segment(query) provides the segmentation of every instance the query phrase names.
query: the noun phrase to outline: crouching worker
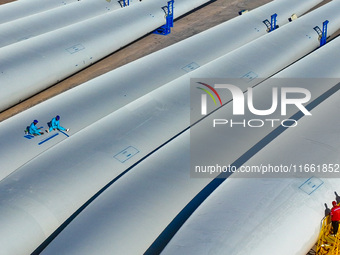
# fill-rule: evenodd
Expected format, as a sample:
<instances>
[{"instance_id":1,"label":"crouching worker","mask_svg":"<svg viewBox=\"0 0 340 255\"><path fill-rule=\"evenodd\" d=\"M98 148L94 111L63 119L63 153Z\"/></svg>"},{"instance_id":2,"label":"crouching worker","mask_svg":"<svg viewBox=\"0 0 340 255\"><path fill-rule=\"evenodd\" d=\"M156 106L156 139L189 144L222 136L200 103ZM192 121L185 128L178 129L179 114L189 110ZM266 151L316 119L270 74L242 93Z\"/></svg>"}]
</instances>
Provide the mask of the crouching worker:
<instances>
[{"instance_id":1,"label":"crouching worker","mask_svg":"<svg viewBox=\"0 0 340 255\"><path fill-rule=\"evenodd\" d=\"M31 125L26 128L25 133L28 133L35 136L39 135L39 136L44 134L44 132L42 132L38 127L37 129L36 125L38 122L39 121L35 120L31 123Z\"/></svg>"},{"instance_id":2,"label":"crouching worker","mask_svg":"<svg viewBox=\"0 0 340 255\"><path fill-rule=\"evenodd\" d=\"M49 127L50 128L46 130L47 133L53 131L51 130L56 130L56 129L60 131L64 131L68 132L70 130L68 129L67 129L61 126L60 125L59 120L60 122L60 117L58 114L56 117L51 120L51 121L47 123Z\"/></svg>"}]
</instances>

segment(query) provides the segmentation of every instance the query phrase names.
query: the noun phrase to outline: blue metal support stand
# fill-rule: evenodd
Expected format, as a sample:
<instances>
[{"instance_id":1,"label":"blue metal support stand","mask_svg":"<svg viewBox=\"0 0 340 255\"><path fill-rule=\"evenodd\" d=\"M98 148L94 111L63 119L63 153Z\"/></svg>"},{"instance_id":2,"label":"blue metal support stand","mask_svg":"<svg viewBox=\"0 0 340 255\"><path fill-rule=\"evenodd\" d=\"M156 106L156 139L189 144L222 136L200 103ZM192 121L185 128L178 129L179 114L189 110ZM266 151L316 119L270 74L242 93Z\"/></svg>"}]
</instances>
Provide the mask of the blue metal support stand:
<instances>
[{"instance_id":1,"label":"blue metal support stand","mask_svg":"<svg viewBox=\"0 0 340 255\"><path fill-rule=\"evenodd\" d=\"M267 32L269 32L273 31L280 26L277 25L277 15L276 13L272 15L271 16L271 21L270 23L268 19L267 19L262 22L266 25L267 29Z\"/></svg>"},{"instance_id":2,"label":"blue metal support stand","mask_svg":"<svg viewBox=\"0 0 340 255\"><path fill-rule=\"evenodd\" d=\"M129 0L120 0L118 1L122 8L128 6L129 6ZM112 0L108 0L106 1L110 1Z\"/></svg>"},{"instance_id":3,"label":"blue metal support stand","mask_svg":"<svg viewBox=\"0 0 340 255\"><path fill-rule=\"evenodd\" d=\"M320 47L324 45L325 43L326 45L327 35L327 28L329 21L327 20L323 22L323 26L322 35L320 41Z\"/></svg>"},{"instance_id":4,"label":"blue metal support stand","mask_svg":"<svg viewBox=\"0 0 340 255\"><path fill-rule=\"evenodd\" d=\"M173 27L173 14L174 6L173 8L174 0L170 0L172 1L168 1L168 4L166 14L166 24L155 30L154 33L157 34L166 35L171 33L171 27Z\"/></svg>"},{"instance_id":5,"label":"blue metal support stand","mask_svg":"<svg viewBox=\"0 0 340 255\"><path fill-rule=\"evenodd\" d=\"M277 27L276 22L277 24L277 14L276 13L272 15L271 18L271 25L270 32L276 29Z\"/></svg>"}]
</instances>

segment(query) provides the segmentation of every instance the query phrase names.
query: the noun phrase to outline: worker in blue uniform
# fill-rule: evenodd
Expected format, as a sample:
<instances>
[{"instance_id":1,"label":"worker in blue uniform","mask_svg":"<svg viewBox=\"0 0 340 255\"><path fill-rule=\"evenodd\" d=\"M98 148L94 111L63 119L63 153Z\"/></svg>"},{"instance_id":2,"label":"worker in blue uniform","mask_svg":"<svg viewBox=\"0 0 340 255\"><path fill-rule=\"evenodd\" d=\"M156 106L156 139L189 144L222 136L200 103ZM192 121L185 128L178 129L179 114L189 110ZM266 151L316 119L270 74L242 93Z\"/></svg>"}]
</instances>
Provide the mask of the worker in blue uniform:
<instances>
[{"instance_id":1,"label":"worker in blue uniform","mask_svg":"<svg viewBox=\"0 0 340 255\"><path fill-rule=\"evenodd\" d=\"M34 135L34 136L39 135L39 136L43 134L44 134L40 129L36 127L36 124L39 122L36 120L34 120L28 128L28 133Z\"/></svg>"},{"instance_id":2,"label":"worker in blue uniform","mask_svg":"<svg viewBox=\"0 0 340 255\"><path fill-rule=\"evenodd\" d=\"M52 131L56 129L60 131L64 131L68 132L70 130L65 128L61 126L60 125L60 116L58 115L52 119L48 124L49 128L50 129L46 130L47 133Z\"/></svg>"}]
</instances>

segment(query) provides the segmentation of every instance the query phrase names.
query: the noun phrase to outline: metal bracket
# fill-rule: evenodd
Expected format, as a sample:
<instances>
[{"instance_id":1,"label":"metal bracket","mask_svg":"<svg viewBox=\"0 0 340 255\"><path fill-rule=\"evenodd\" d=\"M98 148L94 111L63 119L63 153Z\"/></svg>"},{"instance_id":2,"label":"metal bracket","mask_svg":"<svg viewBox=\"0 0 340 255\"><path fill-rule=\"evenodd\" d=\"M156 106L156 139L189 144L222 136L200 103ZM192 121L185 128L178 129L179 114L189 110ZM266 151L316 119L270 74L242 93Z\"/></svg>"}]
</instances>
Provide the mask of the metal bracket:
<instances>
[{"instance_id":1,"label":"metal bracket","mask_svg":"<svg viewBox=\"0 0 340 255\"><path fill-rule=\"evenodd\" d=\"M120 0L118 1L122 8L128 6L129 6L129 0Z\"/></svg>"},{"instance_id":2,"label":"metal bracket","mask_svg":"<svg viewBox=\"0 0 340 255\"><path fill-rule=\"evenodd\" d=\"M329 21L327 20L323 22L323 26L322 35L320 42L320 47L324 45L325 43L326 45L327 37L327 28Z\"/></svg>"},{"instance_id":3,"label":"metal bracket","mask_svg":"<svg viewBox=\"0 0 340 255\"><path fill-rule=\"evenodd\" d=\"M319 26L317 26L313 28L318 34L319 35L320 47L324 45L325 43L326 45L327 37L327 28L329 21L327 20L323 22L323 29L321 30Z\"/></svg>"},{"instance_id":4,"label":"metal bracket","mask_svg":"<svg viewBox=\"0 0 340 255\"><path fill-rule=\"evenodd\" d=\"M322 31L319 26L317 26L313 28L315 30L319 36L318 40L319 39L320 40L322 36Z\"/></svg>"},{"instance_id":5,"label":"metal bracket","mask_svg":"<svg viewBox=\"0 0 340 255\"><path fill-rule=\"evenodd\" d=\"M171 27L173 27L173 9L174 11L173 3L174 5L174 0L170 0L172 1L168 1L168 5L162 8L165 13L166 20L166 24L160 27L154 31L155 34L166 35L171 33Z\"/></svg>"},{"instance_id":6,"label":"metal bracket","mask_svg":"<svg viewBox=\"0 0 340 255\"><path fill-rule=\"evenodd\" d=\"M271 21L270 23L268 19L267 19L262 22L267 26L267 32L270 32L274 30L279 27L276 23L277 23L277 15L276 13L272 15L271 16Z\"/></svg>"}]
</instances>

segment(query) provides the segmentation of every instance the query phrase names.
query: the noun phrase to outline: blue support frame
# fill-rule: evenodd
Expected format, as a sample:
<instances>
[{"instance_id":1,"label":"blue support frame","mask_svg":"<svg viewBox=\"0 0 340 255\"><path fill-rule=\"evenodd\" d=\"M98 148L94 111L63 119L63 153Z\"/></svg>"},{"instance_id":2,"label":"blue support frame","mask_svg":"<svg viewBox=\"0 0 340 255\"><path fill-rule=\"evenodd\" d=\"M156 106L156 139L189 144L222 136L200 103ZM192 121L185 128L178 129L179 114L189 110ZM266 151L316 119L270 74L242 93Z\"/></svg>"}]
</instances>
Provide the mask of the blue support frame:
<instances>
[{"instance_id":1,"label":"blue support frame","mask_svg":"<svg viewBox=\"0 0 340 255\"><path fill-rule=\"evenodd\" d=\"M267 27L267 31L268 33L273 31L279 27L277 24L277 16L278 16L275 12L272 16L271 14L271 21L270 21L267 19L266 18L263 22L266 26Z\"/></svg>"},{"instance_id":2,"label":"blue support frame","mask_svg":"<svg viewBox=\"0 0 340 255\"><path fill-rule=\"evenodd\" d=\"M170 34L171 32L171 27L173 27L173 20L174 0L170 0L172 1L168 1L167 12L168 12L166 15L166 24L160 27L154 31L155 34L166 35Z\"/></svg>"},{"instance_id":3,"label":"blue support frame","mask_svg":"<svg viewBox=\"0 0 340 255\"><path fill-rule=\"evenodd\" d=\"M325 43L326 45L327 35L327 28L329 21L327 20L323 22L323 25L322 36L320 40L320 47L324 45Z\"/></svg>"},{"instance_id":4,"label":"blue support frame","mask_svg":"<svg viewBox=\"0 0 340 255\"><path fill-rule=\"evenodd\" d=\"M276 22L277 24L277 14L276 13L272 15L271 18L271 27L270 32L276 29L277 27Z\"/></svg>"},{"instance_id":5,"label":"blue support frame","mask_svg":"<svg viewBox=\"0 0 340 255\"><path fill-rule=\"evenodd\" d=\"M119 0L118 2L121 6L123 8L127 6L129 6L129 0ZM112 0L108 0L106 1L110 1Z\"/></svg>"}]
</instances>

